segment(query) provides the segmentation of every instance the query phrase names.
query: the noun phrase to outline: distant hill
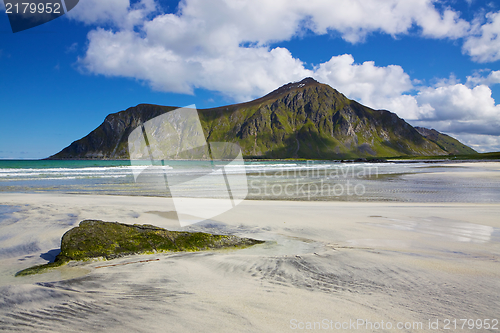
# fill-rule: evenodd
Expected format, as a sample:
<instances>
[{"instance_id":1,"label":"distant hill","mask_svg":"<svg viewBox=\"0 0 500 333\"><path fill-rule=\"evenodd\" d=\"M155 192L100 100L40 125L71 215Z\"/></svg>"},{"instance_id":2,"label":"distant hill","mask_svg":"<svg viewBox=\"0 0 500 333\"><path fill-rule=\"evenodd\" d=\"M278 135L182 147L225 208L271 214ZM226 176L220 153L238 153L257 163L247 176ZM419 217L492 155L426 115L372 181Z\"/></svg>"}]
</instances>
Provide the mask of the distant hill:
<instances>
[{"instance_id":1,"label":"distant hill","mask_svg":"<svg viewBox=\"0 0 500 333\"><path fill-rule=\"evenodd\" d=\"M436 137L422 134L394 113L384 110L375 110L349 99L336 90L311 78L307 78L302 81L285 85L263 97L246 103L231 105L216 108L197 110L208 142L238 142L246 158L292 158L335 159L376 157L447 155L458 149L471 149L448 136L438 133ZM155 105L141 104L123 111L108 115L101 125L85 137L74 142L60 152L50 157L50 159L128 159L128 136L139 125L157 116L177 108Z\"/></svg>"},{"instance_id":2,"label":"distant hill","mask_svg":"<svg viewBox=\"0 0 500 333\"><path fill-rule=\"evenodd\" d=\"M500 161L500 152L489 152L487 153L463 154L455 154L443 156L444 155L430 156L408 156L392 157L391 160L415 160L419 161L426 160L424 161L435 160L444 160L451 161L455 160L464 161L466 160L471 161L482 161L480 160L489 161Z\"/></svg>"},{"instance_id":3,"label":"distant hill","mask_svg":"<svg viewBox=\"0 0 500 333\"><path fill-rule=\"evenodd\" d=\"M426 138L435 143L441 148L445 150L451 154L458 155L476 154L477 152L473 149L463 144L457 140L445 134L439 132L433 129L429 129L421 127L414 127L418 132Z\"/></svg>"}]
</instances>

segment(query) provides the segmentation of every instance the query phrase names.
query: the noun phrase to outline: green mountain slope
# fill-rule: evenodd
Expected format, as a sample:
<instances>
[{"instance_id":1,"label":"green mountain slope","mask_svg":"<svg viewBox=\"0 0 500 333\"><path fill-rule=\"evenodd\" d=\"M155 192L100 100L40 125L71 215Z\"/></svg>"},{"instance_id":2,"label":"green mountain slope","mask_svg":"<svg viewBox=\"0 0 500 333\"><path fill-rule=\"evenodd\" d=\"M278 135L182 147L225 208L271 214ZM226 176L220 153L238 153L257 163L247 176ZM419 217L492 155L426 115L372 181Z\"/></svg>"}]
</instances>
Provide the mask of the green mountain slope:
<instances>
[{"instance_id":1,"label":"green mountain slope","mask_svg":"<svg viewBox=\"0 0 500 333\"><path fill-rule=\"evenodd\" d=\"M237 142L241 146L244 157L333 159L381 156L385 157L398 156L446 155L450 153L446 145L441 145L421 135L417 130L393 113L383 110L374 110L349 99L328 85L322 84L309 77L299 82L288 84L259 99L249 102L210 109L198 110L205 136L209 142ZM74 142L50 159L128 159L127 139L130 133L138 126L146 121L176 108L154 105L142 104L108 116L98 128L82 139Z\"/></svg>"},{"instance_id":2,"label":"green mountain slope","mask_svg":"<svg viewBox=\"0 0 500 333\"><path fill-rule=\"evenodd\" d=\"M414 127L420 134L436 144L441 148L445 150L451 154L461 155L476 154L477 152L473 149L463 144L457 140L445 134L439 132L433 129L429 129L421 127Z\"/></svg>"}]
</instances>

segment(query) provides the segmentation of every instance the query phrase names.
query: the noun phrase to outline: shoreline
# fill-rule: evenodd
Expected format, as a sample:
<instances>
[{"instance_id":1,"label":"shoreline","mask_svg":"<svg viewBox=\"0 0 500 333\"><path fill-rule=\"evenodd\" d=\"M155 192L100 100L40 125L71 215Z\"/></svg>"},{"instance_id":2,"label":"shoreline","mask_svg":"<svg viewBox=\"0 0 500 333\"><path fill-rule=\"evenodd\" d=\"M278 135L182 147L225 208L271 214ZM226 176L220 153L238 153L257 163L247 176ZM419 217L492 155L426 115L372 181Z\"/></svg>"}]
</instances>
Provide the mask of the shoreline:
<instances>
[{"instance_id":1,"label":"shoreline","mask_svg":"<svg viewBox=\"0 0 500 333\"><path fill-rule=\"evenodd\" d=\"M373 164L353 163L341 164L334 163L307 165L294 165L288 170L280 164L276 166L255 165L247 168L248 193L245 200L282 200L294 202L307 201L336 202L473 202L500 202L500 163L489 161L473 162L469 161L461 162L452 161L445 163L397 163ZM7 171L0 175L3 186L0 193L40 193L95 194L168 198L172 194L168 189L135 182L131 170L126 167L111 168L104 163L103 168L92 166L87 169L78 166L74 169L60 166L64 169L51 169L45 174L44 169ZM198 196L197 188L186 184L182 188L182 197Z\"/></svg>"},{"instance_id":2,"label":"shoreline","mask_svg":"<svg viewBox=\"0 0 500 333\"><path fill-rule=\"evenodd\" d=\"M64 332L77 325L80 330L137 331L158 331L168 327L170 331L271 332L292 332L291 322L317 322L326 319L341 322L362 319L374 322L422 322L458 318L481 319L498 317L500 283L500 203L444 202L246 200L231 210L201 223L180 227L171 198L116 195L45 193L13 193L1 192L0 205L15 207L5 210L0 225L0 305L0 320L6 330L25 327L32 331L45 331ZM234 251L139 255L110 260L103 265L102 261L74 263L40 275L14 278L14 274L24 268L45 263L47 255L59 247L61 236L85 218L132 224L149 224L171 230L201 231L267 240L265 244ZM485 181L499 178L498 165L485 163L477 172L452 168L444 174L434 172L428 179L483 177Z\"/></svg>"},{"instance_id":3,"label":"shoreline","mask_svg":"<svg viewBox=\"0 0 500 333\"><path fill-rule=\"evenodd\" d=\"M244 161L253 162L307 162L305 161L352 163L356 161L360 163L384 163L388 162L399 163L436 163L459 162L500 162L500 151L492 153L481 153L484 154L498 154L499 156L494 158L487 157L474 159L468 158L456 158L454 155L432 156L384 157L345 158L337 159L319 159L297 158L274 159L270 158L255 158L251 157L247 158L243 157ZM101 159L88 158L84 159L80 158L52 159L48 158L34 159L6 159L0 159L0 161L36 161L40 162L47 161L88 161L119 162L130 161L130 159ZM176 159L174 160L165 160L168 161L207 161L203 159ZM150 161L145 159L143 160L132 160L135 161Z\"/></svg>"}]
</instances>

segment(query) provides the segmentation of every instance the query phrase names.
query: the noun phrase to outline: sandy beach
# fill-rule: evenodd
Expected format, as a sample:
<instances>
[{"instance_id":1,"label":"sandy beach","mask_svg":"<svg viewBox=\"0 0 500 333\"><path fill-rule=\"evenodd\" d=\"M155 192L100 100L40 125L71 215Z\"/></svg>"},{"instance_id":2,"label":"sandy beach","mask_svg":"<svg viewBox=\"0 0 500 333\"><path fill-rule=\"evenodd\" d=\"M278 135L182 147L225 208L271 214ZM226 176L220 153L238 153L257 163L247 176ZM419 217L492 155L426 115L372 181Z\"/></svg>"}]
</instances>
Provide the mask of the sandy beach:
<instances>
[{"instance_id":1,"label":"sandy beach","mask_svg":"<svg viewBox=\"0 0 500 333\"><path fill-rule=\"evenodd\" d=\"M499 320L500 266L500 204L454 203L259 201L247 200L235 208L215 218L182 229L230 234L266 240L265 244L242 250L133 256L114 260L73 264L46 274L14 278L15 272L30 266L44 263L58 248L62 234L86 218L127 223L150 224L174 230L181 229L175 217L173 203L168 198L95 195L74 195L54 193L1 193L0 204L13 207L1 225L0 274L0 323L3 330L42 332L98 331L121 332L192 332L196 331L225 332L347 331L382 332L450 331L454 319L490 320ZM499 164L486 164L483 176L497 178Z\"/></svg>"}]
</instances>

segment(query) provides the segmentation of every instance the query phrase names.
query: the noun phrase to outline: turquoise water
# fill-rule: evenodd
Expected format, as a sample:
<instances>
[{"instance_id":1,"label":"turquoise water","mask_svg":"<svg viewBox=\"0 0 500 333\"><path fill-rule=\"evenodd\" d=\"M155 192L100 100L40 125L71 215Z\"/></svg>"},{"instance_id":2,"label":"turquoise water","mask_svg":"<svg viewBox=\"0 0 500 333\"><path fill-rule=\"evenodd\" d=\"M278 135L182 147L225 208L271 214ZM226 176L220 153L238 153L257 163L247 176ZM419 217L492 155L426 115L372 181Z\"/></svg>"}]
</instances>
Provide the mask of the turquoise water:
<instances>
[{"instance_id":1,"label":"turquoise water","mask_svg":"<svg viewBox=\"0 0 500 333\"><path fill-rule=\"evenodd\" d=\"M244 169L237 166L233 168L226 166L225 171L229 180L233 179L231 175L246 175L247 182L238 185L240 190L244 187L248 187L248 199L371 201L447 202L500 202L500 178L483 178L479 177L467 178L452 175L458 171L481 171L470 166L464 167L457 163L436 164L432 163L343 163L328 161L245 161ZM225 184L217 177L210 174L213 168L219 170L226 162L174 161L166 161L147 172L149 177L133 177L143 173L146 162L136 163L132 166L129 160L112 161L88 160L79 161L67 160L63 161L43 160L0 160L0 192L15 192L30 193L51 192L89 194L129 195L152 196L171 196L165 173L173 174L182 180L206 176L203 182L192 183L179 181L181 196L192 197L202 196ZM448 173L447 177L432 176L433 172Z\"/></svg>"},{"instance_id":2,"label":"turquoise water","mask_svg":"<svg viewBox=\"0 0 500 333\"><path fill-rule=\"evenodd\" d=\"M130 166L130 161L126 160L0 160L0 169L35 169L76 168L99 167L109 167L126 166Z\"/></svg>"}]
</instances>

